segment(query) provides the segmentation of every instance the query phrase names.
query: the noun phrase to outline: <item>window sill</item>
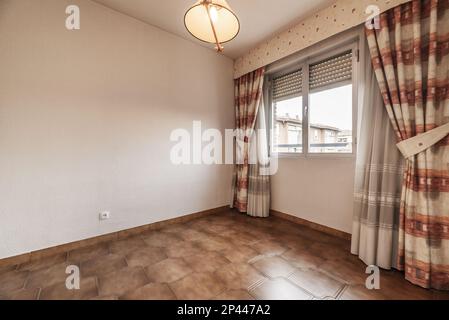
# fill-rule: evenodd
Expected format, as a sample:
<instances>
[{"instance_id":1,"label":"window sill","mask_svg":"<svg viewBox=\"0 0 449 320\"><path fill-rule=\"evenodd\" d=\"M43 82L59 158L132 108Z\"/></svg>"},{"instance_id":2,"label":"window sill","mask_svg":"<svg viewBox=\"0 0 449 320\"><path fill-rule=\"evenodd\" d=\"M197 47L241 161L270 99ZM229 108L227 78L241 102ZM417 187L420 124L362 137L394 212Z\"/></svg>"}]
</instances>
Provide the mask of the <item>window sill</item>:
<instances>
[{"instance_id":1,"label":"window sill","mask_svg":"<svg viewBox=\"0 0 449 320\"><path fill-rule=\"evenodd\" d=\"M301 153L296 154L290 153L279 153L278 154L274 154L270 155L273 157L273 156L279 159L326 159L330 160L335 159L347 159L354 160L357 158L356 157L355 153L348 154L332 153L325 154L321 153L311 153L307 154Z\"/></svg>"}]
</instances>

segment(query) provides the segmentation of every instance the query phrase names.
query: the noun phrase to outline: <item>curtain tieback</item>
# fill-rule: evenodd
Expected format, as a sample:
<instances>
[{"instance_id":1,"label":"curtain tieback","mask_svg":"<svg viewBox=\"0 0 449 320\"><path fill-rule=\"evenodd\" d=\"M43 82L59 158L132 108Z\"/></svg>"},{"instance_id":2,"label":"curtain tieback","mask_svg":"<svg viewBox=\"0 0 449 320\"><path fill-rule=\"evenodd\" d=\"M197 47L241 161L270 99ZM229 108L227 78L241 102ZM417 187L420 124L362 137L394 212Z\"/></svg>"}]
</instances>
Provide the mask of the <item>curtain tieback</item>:
<instances>
[{"instance_id":1,"label":"curtain tieback","mask_svg":"<svg viewBox=\"0 0 449 320\"><path fill-rule=\"evenodd\" d=\"M397 146L402 154L406 159L410 158L428 149L446 137L449 133L449 122L444 125L440 126L422 134L416 136L403 141L397 144Z\"/></svg>"}]
</instances>

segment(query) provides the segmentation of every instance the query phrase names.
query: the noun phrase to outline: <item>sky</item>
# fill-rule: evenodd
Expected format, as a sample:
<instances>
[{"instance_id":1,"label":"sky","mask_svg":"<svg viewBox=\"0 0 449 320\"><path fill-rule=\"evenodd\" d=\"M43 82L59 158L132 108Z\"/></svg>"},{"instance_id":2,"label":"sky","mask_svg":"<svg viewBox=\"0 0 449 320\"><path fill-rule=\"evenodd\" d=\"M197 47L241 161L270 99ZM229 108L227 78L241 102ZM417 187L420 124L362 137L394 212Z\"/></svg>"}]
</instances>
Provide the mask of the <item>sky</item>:
<instances>
[{"instance_id":1,"label":"sky","mask_svg":"<svg viewBox=\"0 0 449 320\"><path fill-rule=\"evenodd\" d=\"M352 130L352 85L348 85L332 89L310 94L310 123L330 126L338 128L342 130ZM284 116L288 113L292 117L302 119L302 97L299 97L277 103L277 112L278 116Z\"/></svg>"}]
</instances>

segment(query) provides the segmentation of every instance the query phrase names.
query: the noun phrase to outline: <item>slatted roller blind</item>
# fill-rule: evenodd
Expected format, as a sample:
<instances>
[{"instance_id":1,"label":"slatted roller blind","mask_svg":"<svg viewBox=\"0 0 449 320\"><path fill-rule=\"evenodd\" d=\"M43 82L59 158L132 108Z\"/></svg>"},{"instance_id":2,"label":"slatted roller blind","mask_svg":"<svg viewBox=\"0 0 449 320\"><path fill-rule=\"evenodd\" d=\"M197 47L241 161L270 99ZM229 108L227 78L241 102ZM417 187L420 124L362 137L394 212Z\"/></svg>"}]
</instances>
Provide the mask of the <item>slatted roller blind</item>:
<instances>
[{"instance_id":1,"label":"slatted roller blind","mask_svg":"<svg viewBox=\"0 0 449 320\"><path fill-rule=\"evenodd\" d=\"M345 83L351 81L352 77L352 51L348 51L340 55L320 62L315 64L310 65L310 77L309 75L310 90L319 89L325 87L336 85L340 83Z\"/></svg>"},{"instance_id":2,"label":"slatted roller blind","mask_svg":"<svg viewBox=\"0 0 449 320\"><path fill-rule=\"evenodd\" d=\"M277 78L273 79L273 100L277 101L282 100L301 95L302 91L302 75L303 77L302 69L290 73Z\"/></svg>"}]
</instances>

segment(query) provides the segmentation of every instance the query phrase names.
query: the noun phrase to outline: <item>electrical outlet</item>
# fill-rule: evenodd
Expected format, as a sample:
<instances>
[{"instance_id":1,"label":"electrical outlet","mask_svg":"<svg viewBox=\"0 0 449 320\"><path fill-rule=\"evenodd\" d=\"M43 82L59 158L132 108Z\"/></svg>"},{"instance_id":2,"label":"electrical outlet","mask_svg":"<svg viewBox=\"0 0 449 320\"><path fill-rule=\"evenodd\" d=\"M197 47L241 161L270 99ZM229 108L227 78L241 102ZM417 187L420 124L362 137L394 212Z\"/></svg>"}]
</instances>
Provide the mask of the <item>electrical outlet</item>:
<instances>
[{"instance_id":1,"label":"electrical outlet","mask_svg":"<svg viewBox=\"0 0 449 320\"><path fill-rule=\"evenodd\" d=\"M110 212L106 211L102 212L99 215L99 217L100 221L109 220L110 218Z\"/></svg>"}]
</instances>

